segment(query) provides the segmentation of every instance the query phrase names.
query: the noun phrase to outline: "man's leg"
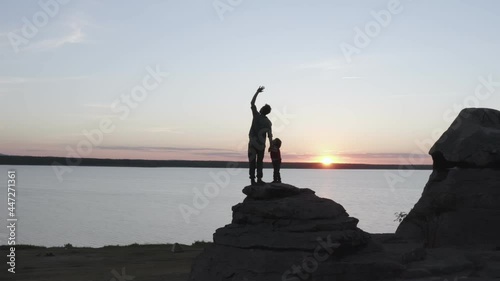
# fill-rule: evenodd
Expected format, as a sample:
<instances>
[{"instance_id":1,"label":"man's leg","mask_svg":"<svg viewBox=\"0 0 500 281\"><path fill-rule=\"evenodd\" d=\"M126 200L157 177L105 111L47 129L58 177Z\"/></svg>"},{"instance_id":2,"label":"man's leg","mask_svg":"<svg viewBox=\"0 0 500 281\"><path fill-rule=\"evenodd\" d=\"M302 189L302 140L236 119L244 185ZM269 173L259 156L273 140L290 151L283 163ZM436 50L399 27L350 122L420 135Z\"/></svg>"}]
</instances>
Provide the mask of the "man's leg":
<instances>
[{"instance_id":1,"label":"man's leg","mask_svg":"<svg viewBox=\"0 0 500 281\"><path fill-rule=\"evenodd\" d=\"M264 150L257 150L257 177L258 181L261 181L263 176L263 161L265 152L265 148Z\"/></svg>"},{"instance_id":2,"label":"man's leg","mask_svg":"<svg viewBox=\"0 0 500 281\"><path fill-rule=\"evenodd\" d=\"M254 184L255 182L255 175L257 152L254 147L250 144L249 143L248 150L249 168L249 176L251 180L251 184Z\"/></svg>"}]
</instances>

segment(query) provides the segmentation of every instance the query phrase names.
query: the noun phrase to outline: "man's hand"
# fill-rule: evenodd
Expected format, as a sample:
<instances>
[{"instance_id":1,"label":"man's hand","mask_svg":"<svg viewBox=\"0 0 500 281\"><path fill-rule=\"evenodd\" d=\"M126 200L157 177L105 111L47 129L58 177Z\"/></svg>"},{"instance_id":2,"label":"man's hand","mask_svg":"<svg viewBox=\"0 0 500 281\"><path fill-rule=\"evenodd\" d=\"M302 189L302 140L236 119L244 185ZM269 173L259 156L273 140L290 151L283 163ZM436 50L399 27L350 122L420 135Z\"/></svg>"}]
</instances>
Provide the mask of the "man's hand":
<instances>
[{"instance_id":1,"label":"man's hand","mask_svg":"<svg viewBox=\"0 0 500 281\"><path fill-rule=\"evenodd\" d=\"M251 105L255 105L256 100L258 95L259 95L259 93L263 92L265 88L264 86L260 86L257 90L252 99L251 104Z\"/></svg>"}]
</instances>

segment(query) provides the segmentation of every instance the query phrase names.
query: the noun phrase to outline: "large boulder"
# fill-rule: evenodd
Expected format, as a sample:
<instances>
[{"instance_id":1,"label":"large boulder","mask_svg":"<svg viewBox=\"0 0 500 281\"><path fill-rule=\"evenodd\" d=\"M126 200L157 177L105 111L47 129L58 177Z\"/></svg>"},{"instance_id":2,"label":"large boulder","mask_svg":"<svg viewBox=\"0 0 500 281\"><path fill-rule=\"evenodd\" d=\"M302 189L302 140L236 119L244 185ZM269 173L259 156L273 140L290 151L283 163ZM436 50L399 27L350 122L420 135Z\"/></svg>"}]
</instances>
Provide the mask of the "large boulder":
<instances>
[{"instance_id":1,"label":"large boulder","mask_svg":"<svg viewBox=\"0 0 500 281\"><path fill-rule=\"evenodd\" d=\"M449 168L453 167L474 168L500 168L500 111L492 109L478 108L468 108L462 110L450 127L439 139L429 152L433 159L435 168Z\"/></svg>"},{"instance_id":2,"label":"large boulder","mask_svg":"<svg viewBox=\"0 0 500 281\"><path fill-rule=\"evenodd\" d=\"M455 169L433 171L421 197L414 207L400 225L396 233L403 237L425 241L427 246L434 247L455 245L500 244L500 171L492 169L475 169L453 168Z\"/></svg>"},{"instance_id":3,"label":"large boulder","mask_svg":"<svg viewBox=\"0 0 500 281\"><path fill-rule=\"evenodd\" d=\"M371 260L351 262L345 262L345 259L360 253L370 254L380 250L371 240L371 236L357 227L358 219L349 216L341 205L329 199L319 198L311 189L303 189L284 184L267 184L263 186L246 186L243 191L247 196L245 200L233 207L233 219L231 224L217 230L214 235L214 244L206 249L195 261L193 265L190 280L202 281L237 280L354 280L381 279L399 274L404 269L400 264L382 260Z\"/></svg>"},{"instance_id":4,"label":"large boulder","mask_svg":"<svg viewBox=\"0 0 500 281\"><path fill-rule=\"evenodd\" d=\"M264 248L277 250L286 249L314 250L318 244L317 237L330 237L337 247L341 247L347 251L354 251L357 247L365 244L369 236L357 227L358 220L349 216L344 208L339 204L331 200L317 197L311 189L300 189L291 185L279 184L271 184L266 186L248 186L242 191L248 196L243 202L233 206L233 220L231 224L217 230L214 236L214 242L219 245L231 246L241 248Z\"/></svg>"},{"instance_id":5,"label":"large boulder","mask_svg":"<svg viewBox=\"0 0 500 281\"><path fill-rule=\"evenodd\" d=\"M429 247L452 246L467 246L481 244L500 245L500 165L500 112L492 109L464 109L450 127L432 148L430 152L434 160L434 169L420 199L399 226L396 233L401 237L422 240Z\"/></svg>"}]
</instances>

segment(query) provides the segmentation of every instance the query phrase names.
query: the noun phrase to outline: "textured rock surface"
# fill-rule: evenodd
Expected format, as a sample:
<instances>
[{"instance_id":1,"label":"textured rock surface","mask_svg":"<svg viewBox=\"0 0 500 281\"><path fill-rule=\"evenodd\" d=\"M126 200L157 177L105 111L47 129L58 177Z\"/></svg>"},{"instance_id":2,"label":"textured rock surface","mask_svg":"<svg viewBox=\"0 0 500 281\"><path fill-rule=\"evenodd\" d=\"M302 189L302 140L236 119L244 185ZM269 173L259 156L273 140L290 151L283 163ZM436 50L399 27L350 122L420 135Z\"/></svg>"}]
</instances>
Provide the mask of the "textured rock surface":
<instances>
[{"instance_id":1,"label":"textured rock surface","mask_svg":"<svg viewBox=\"0 0 500 281\"><path fill-rule=\"evenodd\" d=\"M434 145L429 152L433 158L435 167L439 168L462 167L495 168L500 168L500 111L492 109L476 108L468 108L463 110L449 128Z\"/></svg>"},{"instance_id":2,"label":"textured rock surface","mask_svg":"<svg viewBox=\"0 0 500 281\"><path fill-rule=\"evenodd\" d=\"M331 237L332 241L339 242L338 246L347 251L351 250L366 243L369 235L357 228L358 220L349 216L342 206L331 200L317 197L311 189L301 189L287 184L274 184L263 186L246 186L243 191L248 197L242 202L233 207L233 223L217 230L213 237L216 244L243 248L258 248L296 250L314 250L318 244L317 237Z\"/></svg>"},{"instance_id":3,"label":"textured rock surface","mask_svg":"<svg viewBox=\"0 0 500 281\"><path fill-rule=\"evenodd\" d=\"M189 280L194 281L262 281L281 280L296 281L301 280L320 281L345 280L349 281L372 280L495 280L499 275L500 252L497 247L423 249L420 242L392 234L378 234L368 235L356 227L358 221L348 215L342 206L332 201L315 196L313 191L285 185L269 185L262 187L248 187L243 190L248 196L243 202L233 207L233 220L231 224L217 230L214 236L214 243L206 248L194 261ZM446 195L434 203L438 209L451 209L458 202ZM474 204L481 206L491 206L478 196ZM485 228L492 223L479 221L478 224L486 224ZM457 183L449 182L450 189ZM437 173L436 180L442 175ZM483 173L491 174L488 170ZM487 178L492 179L490 174Z\"/></svg>"},{"instance_id":4,"label":"textured rock surface","mask_svg":"<svg viewBox=\"0 0 500 281\"><path fill-rule=\"evenodd\" d=\"M342 278L346 280L363 280L377 272L383 278L402 271L402 264L381 260L376 262L370 261L359 262L356 266L340 261L344 258L356 253L380 250L371 244L370 235L357 228L358 220L349 216L341 205L331 200L317 197L312 190L299 188L284 184L268 184L264 186L248 186L242 191L248 196L245 200L233 207L233 220L231 224L217 230L214 236L214 245L210 247L195 261L190 280L303 280L306 275L313 280L337 280L334 278ZM294 273L294 268L300 269Z\"/></svg>"},{"instance_id":5,"label":"textured rock surface","mask_svg":"<svg viewBox=\"0 0 500 281\"><path fill-rule=\"evenodd\" d=\"M471 169L455 168L447 170L434 170L425 188L422 196L398 228L397 234L407 238L422 240L430 247L435 247L453 245L467 245L484 243L500 245L500 171L492 169Z\"/></svg>"},{"instance_id":6,"label":"textured rock surface","mask_svg":"<svg viewBox=\"0 0 500 281\"><path fill-rule=\"evenodd\" d=\"M434 161L434 170L423 192L422 196L398 228L397 234L403 237L425 241L426 245L430 247L435 247L457 245L462 246L480 244L487 244L500 245L500 172L499 168L500 130L500 112L489 109L464 109L449 129L443 135L430 151Z\"/></svg>"}]
</instances>

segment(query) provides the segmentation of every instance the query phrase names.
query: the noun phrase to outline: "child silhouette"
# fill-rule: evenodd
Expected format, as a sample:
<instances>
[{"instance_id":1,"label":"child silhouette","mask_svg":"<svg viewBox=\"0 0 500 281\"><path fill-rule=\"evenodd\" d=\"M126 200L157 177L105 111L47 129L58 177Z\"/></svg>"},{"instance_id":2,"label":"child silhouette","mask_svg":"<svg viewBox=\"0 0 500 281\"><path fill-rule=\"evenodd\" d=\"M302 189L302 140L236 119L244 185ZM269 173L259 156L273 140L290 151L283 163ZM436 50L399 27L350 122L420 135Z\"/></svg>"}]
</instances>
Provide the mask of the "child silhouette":
<instances>
[{"instance_id":1,"label":"child silhouette","mask_svg":"<svg viewBox=\"0 0 500 281\"><path fill-rule=\"evenodd\" d=\"M279 138L275 138L272 142L271 147L270 145L269 151L271 156L273 168L274 169L273 174L273 183L281 183L280 168L282 159L281 158L281 154L280 150L282 143L282 142Z\"/></svg>"}]
</instances>

